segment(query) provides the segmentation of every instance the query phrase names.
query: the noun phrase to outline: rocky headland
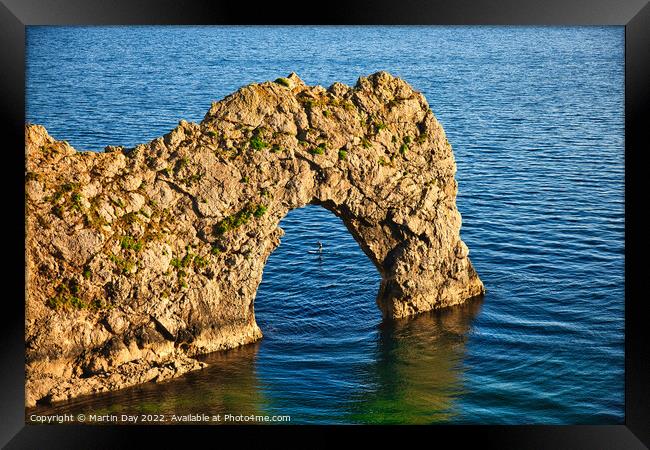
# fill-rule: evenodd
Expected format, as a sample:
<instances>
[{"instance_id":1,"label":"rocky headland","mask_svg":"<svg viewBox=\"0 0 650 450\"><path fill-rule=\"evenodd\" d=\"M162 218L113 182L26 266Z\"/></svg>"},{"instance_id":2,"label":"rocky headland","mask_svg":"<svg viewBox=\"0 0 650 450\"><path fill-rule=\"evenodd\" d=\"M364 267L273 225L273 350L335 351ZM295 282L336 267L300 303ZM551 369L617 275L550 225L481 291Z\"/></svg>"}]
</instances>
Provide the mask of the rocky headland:
<instances>
[{"instance_id":1,"label":"rocky headland","mask_svg":"<svg viewBox=\"0 0 650 450\"><path fill-rule=\"evenodd\" d=\"M193 356L247 344L263 337L254 317L254 300L266 260L279 243L283 232L277 224L292 209L315 203L339 216L382 276L376 302L387 320L460 303L485 291L468 257L468 248L460 238L461 217L456 207L455 161L450 144L423 95L398 78L382 72L359 79L354 88L336 82L328 88L305 85L295 74L269 82L246 86L213 105L199 124L182 121L171 133L135 148L107 147L104 152L77 151L65 142L53 139L41 125L26 125L26 405L62 400L84 394L117 389L139 383L165 380L205 366Z\"/></svg>"}]
</instances>

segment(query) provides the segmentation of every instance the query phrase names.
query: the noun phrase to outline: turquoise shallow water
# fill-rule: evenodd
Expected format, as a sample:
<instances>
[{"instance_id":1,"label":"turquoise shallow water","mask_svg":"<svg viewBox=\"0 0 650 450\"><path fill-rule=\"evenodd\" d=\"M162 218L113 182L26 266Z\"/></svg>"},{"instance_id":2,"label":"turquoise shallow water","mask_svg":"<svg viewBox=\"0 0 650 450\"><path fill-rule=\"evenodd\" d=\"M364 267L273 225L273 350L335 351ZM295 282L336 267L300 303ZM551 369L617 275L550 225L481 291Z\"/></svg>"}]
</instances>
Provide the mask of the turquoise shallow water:
<instances>
[{"instance_id":1,"label":"turquoise shallow water","mask_svg":"<svg viewBox=\"0 0 650 450\"><path fill-rule=\"evenodd\" d=\"M623 423L624 414L624 30L618 27L29 27L27 35L27 120L45 125L54 137L68 140L75 148L101 150L106 145L135 145L166 133L181 119L200 121L212 102L248 83L277 78L295 70L307 84L355 83L357 78L383 69L402 77L427 97L432 109L445 128L457 160L459 189L457 204L464 220L461 234L470 249L471 258L489 293L467 305L394 323L384 323L374 302L380 276L337 217L316 205L292 211L282 222L286 235L267 263L255 305L257 320L266 337L255 345L207 357L211 367L167 383L146 385L35 409L40 412L289 414L293 423L454 423L521 424ZM320 239L328 250L321 258L307 253Z\"/></svg>"}]
</instances>

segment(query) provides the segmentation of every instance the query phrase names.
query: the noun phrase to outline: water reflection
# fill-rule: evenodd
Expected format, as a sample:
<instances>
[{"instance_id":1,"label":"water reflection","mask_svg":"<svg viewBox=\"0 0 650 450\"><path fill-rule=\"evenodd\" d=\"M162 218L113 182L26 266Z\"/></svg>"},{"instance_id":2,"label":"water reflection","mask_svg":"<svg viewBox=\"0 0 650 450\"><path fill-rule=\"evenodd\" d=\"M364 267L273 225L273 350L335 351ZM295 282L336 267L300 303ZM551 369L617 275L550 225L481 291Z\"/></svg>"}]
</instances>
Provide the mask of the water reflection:
<instances>
[{"instance_id":1,"label":"water reflection","mask_svg":"<svg viewBox=\"0 0 650 450\"><path fill-rule=\"evenodd\" d=\"M282 398L289 394L294 405L306 403L319 394L338 397L339 410L333 410L317 404L291 412L292 406L284 405L284 413L293 412L292 423L308 423L310 415L318 416L317 423L363 423L418 424L452 421L456 414L454 404L455 398L463 393L463 361L466 340L474 319L480 311L482 300L477 298L464 305L437 312L425 313L413 318L381 323L377 330L376 346L370 362L362 366L355 378L358 382L356 389L349 386L347 390L335 389L328 393L318 393L318 386L309 383L305 371L307 367L292 372L290 380L280 383L288 374L276 368L265 378L265 370L259 367L258 352L261 342L233 350L211 354L200 358L209 364L208 368L187 374L177 379L158 383L148 383L119 391L83 397L51 406L39 406L27 411L27 415L66 413L131 415L148 414L182 415L195 414L270 415L280 413L274 405L283 403ZM322 367L319 379L328 371ZM276 386L276 390L268 389L269 383ZM342 360L340 366L347 366Z\"/></svg>"},{"instance_id":2,"label":"water reflection","mask_svg":"<svg viewBox=\"0 0 650 450\"><path fill-rule=\"evenodd\" d=\"M349 421L355 423L392 424L426 424L453 420L456 414L454 400L463 393L463 360L466 341L474 319L480 311L482 298L474 298L464 305L435 312L425 313L413 318L380 323L375 364L370 366L368 375L372 388L359 395L353 402L349 415Z\"/></svg>"},{"instance_id":3,"label":"water reflection","mask_svg":"<svg viewBox=\"0 0 650 450\"><path fill-rule=\"evenodd\" d=\"M147 383L118 391L82 397L50 406L38 406L27 411L27 417L31 414L81 413L102 415L107 414L161 414L170 415L205 414L209 415L224 414L240 415L263 414L263 405L267 403L260 388L254 369L254 361L260 344L252 344L228 351L213 353L200 359L210 364L206 369L188 373L179 378L159 383Z\"/></svg>"}]
</instances>

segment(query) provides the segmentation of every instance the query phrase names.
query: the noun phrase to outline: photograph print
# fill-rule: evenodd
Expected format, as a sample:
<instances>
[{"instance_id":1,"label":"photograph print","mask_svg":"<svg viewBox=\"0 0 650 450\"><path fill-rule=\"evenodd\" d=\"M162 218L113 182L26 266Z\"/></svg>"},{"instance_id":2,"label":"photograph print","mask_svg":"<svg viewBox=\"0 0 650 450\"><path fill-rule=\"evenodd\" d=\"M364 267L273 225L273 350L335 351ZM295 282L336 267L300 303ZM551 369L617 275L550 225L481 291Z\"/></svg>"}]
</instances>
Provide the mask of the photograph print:
<instances>
[{"instance_id":1,"label":"photograph print","mask_svg":"<svg viewBox=\"0 0 650 450\"><path fill-rule=\"evenodd\" d=\"M26 226L25 423L262 425L344 424L621 425L625 417L624 217L625 27L612 26L26 26L25 208Z\"/></svg>"}]
</instances>

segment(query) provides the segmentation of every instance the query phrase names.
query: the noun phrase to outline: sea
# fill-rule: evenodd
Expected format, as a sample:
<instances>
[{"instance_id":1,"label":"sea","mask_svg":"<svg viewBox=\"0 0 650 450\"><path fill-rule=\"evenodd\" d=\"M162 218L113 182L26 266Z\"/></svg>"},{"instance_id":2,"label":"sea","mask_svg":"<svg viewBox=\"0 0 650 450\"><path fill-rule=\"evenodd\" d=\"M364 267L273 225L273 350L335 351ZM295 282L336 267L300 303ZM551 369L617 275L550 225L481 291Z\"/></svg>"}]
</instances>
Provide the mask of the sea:
<instances>
[{"instance_id":1,"label":"sea","mask_svg":"<svg viewBox=\"0 0 650 450\"><path fill-rule=\"evenodd\" d=\"M380 276L340 219L318 205L293 210L280 222L285 234L279 247L269 256L255 302L255 315L265 337L258 343L203 357L210 367L175 379L33 408L27 413L103 415L231 415L232 420L212 423L370 424L620 424L624 423L624 27L468 26L28 26L26 44L26 121L45 126L51 135L81 150L102 151L105 146L145 143L172 130L181 119L200 122L212 104L246 84L276 79L295 71L307 84L327 87L336 81L354 85L358 78L382 70L403 78L424 95L451 142L457 164L458 206L463 222L461 236L470 249L470 257L488 292L460 306L397 321L383 320L375 302ZM309 254L320 240L325 247L322 255Z\"/></svg>"}]
</instances>

